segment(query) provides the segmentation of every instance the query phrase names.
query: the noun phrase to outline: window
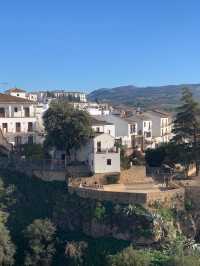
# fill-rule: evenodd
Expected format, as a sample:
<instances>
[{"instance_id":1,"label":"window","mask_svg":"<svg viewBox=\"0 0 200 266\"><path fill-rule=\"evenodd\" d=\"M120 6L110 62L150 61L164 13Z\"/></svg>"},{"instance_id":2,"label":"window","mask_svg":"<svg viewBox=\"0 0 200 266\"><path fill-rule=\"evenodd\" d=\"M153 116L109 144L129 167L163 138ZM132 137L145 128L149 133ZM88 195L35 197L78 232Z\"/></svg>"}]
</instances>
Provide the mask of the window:
<instances>
[{"instance_id":1,"label":"window","mask_svg":"<svg viewBox=\"0 0 200 266\"><path fill-rule=\"evenodd\" d=\"M151 132L145 132L146 138L150 138L151 136Z\"/></svg>"},{"instance_id":2,"label":"window","mask_svg":"<svg viewBox=\"0 0 200 266\"><path fill-rule=\"evenodd\" d=\"M25 117L30 117L30 111L28 107L25 107L24 109L24 113Z\"/></svg>"},{"instance_id":3,"label":"window","mask_svg":"<svg viewBox=\"0 0 200 266\"><path fill-rule=\"evenodd\" d=\"M22 141L22 140L21 136L17 136L16 138L15 136L15 144L16 146L21 145Z\"/></svg>"},{"instance_id":4,"label":"window","mask_svg":"<svg viewBox=\"0 0 200 266\"><path fill-rule=\"evenodd\" d=\"M16 125L16 132L21 132L21 123L17 122Z\"/></svg>"},{"instance_id":5,"label":"window","mask_svg":"<svg viewBox=\"0 0 200 266\"><path fill-rule=\"evenodd\" d=\"M7 133L8 132L8 128L7 123L3 123L2 125L3 131L3 133Z\"/></svg>"},{"instance_id":6,"label":"window","mask_svg":"<svg viewBox=\"0 0 200 266\"><path fill-rule=\"evenodd\" d=\"M28 144L33 144L33 136L28 136Z\"/></svg>"},{"instance_id":7,"label":"window","mask_svg":"<svg viewBox=\"0 0 200 266\"><path fill-rule=\"evenodd\" d=\"M107 159L107 165L111 165L112 160L111 159Z\"/></svg>"},{"instance_id":8,"label":"window","mask_svg":"<svg viewBox=\"0 0 200 266\"><path fill-rule=\"evenodd\" d=\"M0 108L0 117L5 117L5 108Z\"/></svg>"},{"instance_id":9,"label":"window","mask_svg":"<svg viewBox=\"0 0 200 266\"><path fill-rule=\"evenodd\" d=\"M18 108L16 106L14 109L14 112L18 112Z\"/></svg>"},{"instance_id":10,"label":"window","mask_svg":"<svg viewBox=\"0 0 200 266\"><path fill-rule=\"evenodd\" d=\"M136 130L135 124L131 125L130 126L130 133L135 133L135 128Z\"/></svg>"},{"instance_id":11,"label":"window","mask_svg":"<svg viewBox=\"0 0 200 266\"><path fill-rule=\"evenodd\" d=\"M61 160L64 161L65 161L66 155L64 154L61 155Z\"/></svg>"},{"instance_id":12,"label":"window","mask_svg":"<svg viewBox=\"0 0 200 266\"><path fill-rule=\"evenodd\" d=\"M101 152L101 141L98 141L97 144L97 152Z\"/></svg>"},{"instance_id":13,"label":"window","mask_svg":"<svg viewBox=\"0 0 200 266\"><path fill-rule=\"evenodd\" d=\"M32 132L33 130L33 123L32 122L28 122L28 132Z\"/></svg>"}]
</instances>

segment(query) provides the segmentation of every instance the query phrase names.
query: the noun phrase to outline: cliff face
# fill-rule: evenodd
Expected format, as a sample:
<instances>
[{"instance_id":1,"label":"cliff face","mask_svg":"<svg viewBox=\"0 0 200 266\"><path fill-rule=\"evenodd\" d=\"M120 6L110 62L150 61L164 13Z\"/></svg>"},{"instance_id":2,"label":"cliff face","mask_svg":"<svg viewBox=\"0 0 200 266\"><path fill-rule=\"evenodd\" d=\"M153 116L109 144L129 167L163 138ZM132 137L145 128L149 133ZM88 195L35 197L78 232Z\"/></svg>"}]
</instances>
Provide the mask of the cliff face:
<instances>
[{"instance_id":1,"label":"cliff face","mask_svg":"<svg viewBox=\"0 0 200 266\"><path fill-rule=\"evenodd\" d=\"M117 239L130 241L138 245L149 245L161 242L168 238L174 237L178 231L175 224L173 211L166 209L162 209L161 207L148 210L140 205L121 205L108 202L98 202L94 200L86 199L82 199L74 195L73 195L62 202L62 207L60 206L54 211L53 220L63 231L73 231L82 232L87 235L95 238L102 237L109 237Z\"/></svg>"}]
</instances>

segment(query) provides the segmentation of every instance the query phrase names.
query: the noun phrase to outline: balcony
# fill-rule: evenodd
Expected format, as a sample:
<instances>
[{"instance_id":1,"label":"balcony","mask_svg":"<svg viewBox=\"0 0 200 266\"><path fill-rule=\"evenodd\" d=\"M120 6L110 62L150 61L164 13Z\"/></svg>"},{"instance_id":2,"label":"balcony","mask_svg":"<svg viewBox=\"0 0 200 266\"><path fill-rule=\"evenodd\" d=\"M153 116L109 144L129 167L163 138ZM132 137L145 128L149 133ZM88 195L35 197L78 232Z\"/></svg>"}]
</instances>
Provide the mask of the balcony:
<instances>
[{"instance_id":1,"label":"balcony","mask_svg":"<svg viewBox=\"0 0 200 266\"><path fill-rule=\"evenodd\" d=\"M102 149L96 150L96 154L100 154L113 153L119 153L119 149L115 147L108 149Z\"/></svg>"}]
</instances>

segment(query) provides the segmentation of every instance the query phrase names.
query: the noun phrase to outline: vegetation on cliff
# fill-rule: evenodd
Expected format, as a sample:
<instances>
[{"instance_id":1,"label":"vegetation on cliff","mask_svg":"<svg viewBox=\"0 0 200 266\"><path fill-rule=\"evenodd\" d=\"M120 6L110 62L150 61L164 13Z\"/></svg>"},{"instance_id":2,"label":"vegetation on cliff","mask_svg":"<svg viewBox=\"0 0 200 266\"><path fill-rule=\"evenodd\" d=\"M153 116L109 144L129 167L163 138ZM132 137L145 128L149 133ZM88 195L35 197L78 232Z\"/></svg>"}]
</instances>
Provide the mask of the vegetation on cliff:
<instances>
[{"instance_id":1,"label":"vegetation on cliff","mask_svg":"<svg viewBox=\"0 0 200 266\"><path fill-rule=\"evenodd\" d=\"M162 208L160 205L151 207L150 211L139 205L125 205L113 204L109 202L98 202L88 199L80 200L77 196L68 194L65 183L54 182L48 183L35 178L31 178L9 170L1 170L0 209L2 213L0 221L1 232L0 237L0 259L3 259L1 265L93 265L97 266L104 265L118 265L117 261L124 260L123 265L159 265L181 265L179 261L187 262L189 257L193 260L193 265L197 265L198 246L194 242L190 243L178 233L175 223L178 216L175 211ZM175 261L174 264L165 264L169 262ZM175 253L176 247L180 252ZM149 249L153 245L156 249ZM132 241L133 246L128 247ZM139 248L142 244L143 249Z\"/></svg>"}]
</instances>

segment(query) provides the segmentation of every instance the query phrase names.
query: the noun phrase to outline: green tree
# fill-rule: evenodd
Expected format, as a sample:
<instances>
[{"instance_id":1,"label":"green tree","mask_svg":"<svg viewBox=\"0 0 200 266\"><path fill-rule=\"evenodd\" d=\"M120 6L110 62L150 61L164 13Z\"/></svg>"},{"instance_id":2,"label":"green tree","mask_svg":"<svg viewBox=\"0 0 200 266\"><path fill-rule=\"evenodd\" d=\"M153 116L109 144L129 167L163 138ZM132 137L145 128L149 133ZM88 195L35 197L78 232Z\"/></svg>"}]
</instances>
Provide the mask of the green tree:
<instances>
[{"instance_id":1,"label":"green tree","mask_svg":"<svg viewBox=\"0 0 200 266\"><path fill-rule=\"evenodd\" d=\"M193 256L189 255L191 256L183 256L179 257L177 256L171 257L165 264L164 262L164 266L200 266L200 258L197 256Z\"/></svg>"},{"instance_id":2,"label":"green tree","mask_svg":"<svg viewBox=\"0 0 200 266\"><path fill-rule=\"evenodd\" d=\"M39 160L44 159L44 154L45 156L44 152L43 147L41 144L24 144L23 147L22 155L23 155L27 158L25 159L30 159Z\"/></svg>"},{"instance_id":3,"label":"green tree","mask_svg":"<svg viewBox=\"0 0 200 266\"><path fill-rule=\"evenodd\" d=\"M199 150L200 140L199 136L200 130L200 108L198 102L194 101L192 93L188 90L190 89L185 88L184 90L183 88L182 99L181 97L182 104L181 106L177 108L177 112L176 117L174 123L173 133L175 133L174 141L178 144L183 146L189 162L191 159L195 162L196 166L196 175L198 175L199 171L199 164L198 160L199 156Z\"/></svg>"},{"instance_id":4,"label":"green tree","mask_svg":"<svg viewBox=\"0 0 200 266\"><path fill-rule=\"evenodd\" d=\"M0 212L0 265L11 266L9 265L14 265L15 246L14 245L11 240L10 234L7 228L6 227L5 223L7 219L7 215L3 212Z\"/></svg>"},{"instance_id":5,"label":"green tree","mask_svg":"<svg viewBox=\"0 0 200 266\"><path fill-rule=\"evenodd\" d=\"M150 266L151 264L151 258L149 254L140 251L134 250L132 246L129 247L123 250L115 255L108 256L108 265L111 266Z\"/></svg>"},{"instance_id":6,"label":"green tree","mask_svg":"<svg viewBox=\"0 0 200 266\"><path fill-rule=\"evenodd\" d=\"M166 157L166 151L164 146L160 146L162 147L159 147L155 149L148 149L145 154L145 159L147 164L151 167L160 167L164 161Z\"/></svg>"},{"instance_id":7,"label":"green tree","mask_svg":"<svg viewBox=\"0 0 200 266\"><path fill-rule=\"evenodd\" d=\"M26 229L24 233L25 238L27 243L26 242L27 249L25 253L25 265L36 265L47 266L51 265L53 257L55 253L55 235L56 229L54 225L52 224L50 220L46 219L42 220L43 219L36 219Z\"/></svg>"},{"instance_id":8,"label":"green tree","mask_svg":"<svg viewBox=\"0 0 200 266\"><path fill-rule=\"evenodd\" d=\"M92 134L92 131L90 117L86 112L75 109L65 101L59 101L53 103L44 115L44 123L47 134L45 143L47 147L54 147L61 150L65 150L68 155L70 155L70 151L73 149L77 150L82 145L88 141Z\"/></svg>"}]
</instances>

